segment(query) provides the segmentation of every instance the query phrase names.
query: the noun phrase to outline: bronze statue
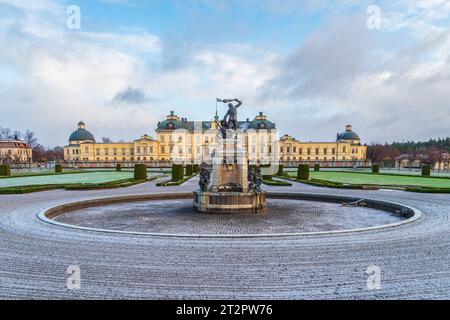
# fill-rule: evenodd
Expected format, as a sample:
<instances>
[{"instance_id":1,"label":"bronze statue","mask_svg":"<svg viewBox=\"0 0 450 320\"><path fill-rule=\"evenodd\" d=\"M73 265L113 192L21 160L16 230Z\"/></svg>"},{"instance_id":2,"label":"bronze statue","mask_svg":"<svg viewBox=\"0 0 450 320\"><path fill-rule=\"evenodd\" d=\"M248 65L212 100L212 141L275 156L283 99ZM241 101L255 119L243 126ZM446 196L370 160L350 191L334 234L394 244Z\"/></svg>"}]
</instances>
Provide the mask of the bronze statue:
<instances>
[{"instance_id":1,"label":"bronze statue","mask_svg":"<svg viewBox=\"0 0 450 320\"><path fill-rule=\"evenodd\" d=\"M251 192L253 192L257 193L262 192L261 188L262 180L261 171L259 167L256 168L251 166L248 172L248 179L249 183L248 187Z\"/></svg>"},{"instance_id":2,"label":"bronze statue","mask_svg":"<svg viewBox=\"0 0 450 320\"><path fill-rule=\"evenodd\" d=\"M223 120L223 127L226 129L233 130L237 130L237 110L242 104L241 100L235 99L225 99L223 100L217 99L218 102L228 103L228 108L229 108ZM232 102L237 102L236 106L235 104L234 106Z\"/></svg>"},{"instance_id":3,"label":"bronze statue","mask_svg":"<svg viewBox=\"0 0 450 320\"><path fill-rule=\"evenodd\" d=\"M208 191L209 187L210 181L211 176L209 171L203 163L200 170L200 178L199 185L201 190L205 192Z\"/></svg>"}]
</instances>

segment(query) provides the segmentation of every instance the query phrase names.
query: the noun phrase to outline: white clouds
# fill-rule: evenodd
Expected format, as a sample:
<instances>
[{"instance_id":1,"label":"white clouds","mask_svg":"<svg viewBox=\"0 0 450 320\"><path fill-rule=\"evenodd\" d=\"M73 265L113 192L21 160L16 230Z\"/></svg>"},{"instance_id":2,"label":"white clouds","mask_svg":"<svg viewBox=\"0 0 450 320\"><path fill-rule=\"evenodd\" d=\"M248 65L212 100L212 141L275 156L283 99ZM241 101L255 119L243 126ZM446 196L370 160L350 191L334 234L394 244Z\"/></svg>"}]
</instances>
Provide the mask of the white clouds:
<instances>
[{"instance_id":1,"label":"white clouds","mask_svg":"<svg viewBox=\"0 0 450 320\"><path fill-rule=\"evenodd\" d=\"M9 109L0 125L36 131L42 143L62 145L75 124L82 118L96 134L117 139L132 139L145 132L153 134L153 128L171 108L196 120L212 117L215 97L242 97L246 105L239 117L252 117L258 111L266 111L271 119L275 120L284 133L290 133L301 139L333 139L337 130L351 121L364 139L384 142L405 137L412 139L446 134L449 113L450 45L448 25L441 23L450 10L449 1L387 1L381 4L384 19L382 32L372 32L365 27L365 8L358 14L333 15L294 50L287 54L240 43L199 43L186 40L169 42L141 29L124 28L106 32L65 30L66 11L55 1L24 1L0 0L0 14L6 12L0 19L0 107ZM261 2L245 1L245 8L270 10L276 3L268 0ZM303 4L302 8L324 11L332 0ZM288 1L275 13L281 15L300 8L295 1ZM226 10L228 3L216 3L220 10ZM349 0L345 3L348 9L353 2Z\"/></svg>"}]
</instances>

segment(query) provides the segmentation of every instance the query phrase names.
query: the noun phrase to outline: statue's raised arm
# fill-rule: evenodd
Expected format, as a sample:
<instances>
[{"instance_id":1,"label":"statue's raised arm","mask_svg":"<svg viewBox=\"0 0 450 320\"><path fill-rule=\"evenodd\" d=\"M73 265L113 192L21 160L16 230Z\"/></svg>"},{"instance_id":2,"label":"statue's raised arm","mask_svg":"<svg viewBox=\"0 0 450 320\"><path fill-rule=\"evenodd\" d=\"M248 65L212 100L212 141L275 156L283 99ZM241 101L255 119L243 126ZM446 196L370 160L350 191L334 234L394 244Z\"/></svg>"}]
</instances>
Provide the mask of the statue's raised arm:
<instances>
[{"instance_id":1,"label":"statue's raised arm","mask_svg":"<svg viewBox=\"0 0 450 320\"><path fill-rule=\"evenodd\" d=\"M237 118L237 109L244 103L238 99L228 99L220 100L222 99L217 99L218 102L222 102L223 103L228 104L228 108L229 108L223 120L223 127L226 129L237 130L238 119ZM232 102L237 102L236 106L235 104L234 106Z\"/></svg>"}]
</instances>

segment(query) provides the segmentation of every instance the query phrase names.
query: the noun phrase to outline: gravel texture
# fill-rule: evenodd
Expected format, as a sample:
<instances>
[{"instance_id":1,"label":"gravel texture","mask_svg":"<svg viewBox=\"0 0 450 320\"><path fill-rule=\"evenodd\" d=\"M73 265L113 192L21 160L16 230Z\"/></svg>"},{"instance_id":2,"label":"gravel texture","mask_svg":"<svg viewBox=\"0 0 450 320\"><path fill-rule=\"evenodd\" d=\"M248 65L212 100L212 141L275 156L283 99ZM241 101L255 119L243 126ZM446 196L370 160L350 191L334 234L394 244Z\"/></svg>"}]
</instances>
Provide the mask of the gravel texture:
<instances>
[{"instance_id":1,"label":"gravel texture","mask_svg":"<svg viewBox=\"0 0 450 320\"><path fill-rule=\"evenodd\" d=\"M133 232L139 232L169 234L222 235L257 234L288 234L306 232L317 232L343 230L379 226L398 222L404 220L393 213L362 207L345 207L340 204L297 200L281 200L269 199L267 211L262 214L200 214L193 208L192 200L175 200L135 202L80 209L69 212L56 217L55 221L66 224L89 228Z\"/></svg>"},{"instance_id":2,"label":"gravel texture","mask_svg":"<svg viewBox=\"0 0 450 320\"><path fill-rule=\"evenodd\" d=\"M117 195L188 191L196 188L196 178L179 187L157 188L154 182L116 190L73 192L60 190L24 195L0 195L0 298L38 298L53 299L60 298L93 299L132 298L155 299L173 298L192 299L430 299L450 299L450 195L405 193L400 191L373 191L324 189L295 183L293 187L266 187L268 191L309 192L351 195L398 202L420 209L424 214L417 222L397 227L371 231L336 235L246 239L201 238L172 238L105 233L73 229L51 225L38 219L36 213L44 209L69 202ZM66 288L66 270L69 265L78 265L81 269L81 289L74 291ZM366 270L371 264L381 267L381 290L368 290Z\"/></svg>"}]
</instances>

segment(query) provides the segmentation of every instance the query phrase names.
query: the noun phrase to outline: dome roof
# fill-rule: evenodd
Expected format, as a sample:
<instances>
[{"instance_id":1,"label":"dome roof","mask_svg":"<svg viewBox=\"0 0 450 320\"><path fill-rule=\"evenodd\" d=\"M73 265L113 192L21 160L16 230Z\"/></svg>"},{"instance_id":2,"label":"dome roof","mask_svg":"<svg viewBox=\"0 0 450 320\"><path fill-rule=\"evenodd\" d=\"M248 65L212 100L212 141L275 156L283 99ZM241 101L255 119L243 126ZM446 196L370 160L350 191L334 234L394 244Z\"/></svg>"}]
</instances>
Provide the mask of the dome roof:
<instances>
[{"instance_id":1,"label":"dome roof","mask_svg":"<svg viewBox=\"0 0 450 320\"><path fill-rule=\"evenodd\" d=\"M349 125L346 127L346 131L340 134L339 133L337 139L338 141L343 140L361 140L359 136L356 132L352 131L352 127L353 126Z\"/></svg>"},{"instance_id":2,"label":"dome roof","mask_svg":"<svg viewBox=\"0 0 450 320\"><path fill-rule=\"evenodd\" d=\"M95 142L95 138L92 133L85 129L85 125L84 122L81 121L78 125L78 129L71 134L69 140L69 142L76 141L84 141Z\"/></svg>"}]
</instances>

